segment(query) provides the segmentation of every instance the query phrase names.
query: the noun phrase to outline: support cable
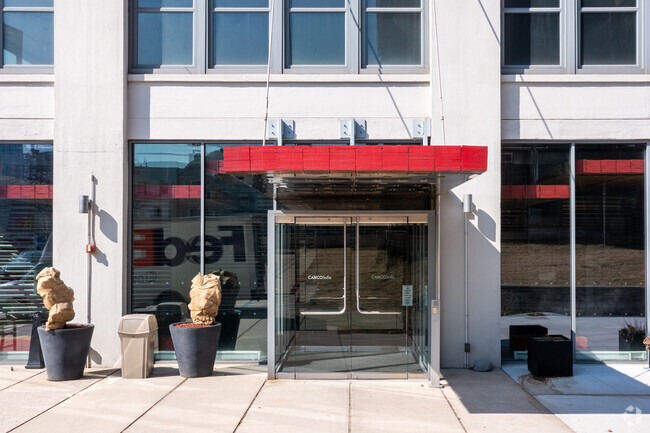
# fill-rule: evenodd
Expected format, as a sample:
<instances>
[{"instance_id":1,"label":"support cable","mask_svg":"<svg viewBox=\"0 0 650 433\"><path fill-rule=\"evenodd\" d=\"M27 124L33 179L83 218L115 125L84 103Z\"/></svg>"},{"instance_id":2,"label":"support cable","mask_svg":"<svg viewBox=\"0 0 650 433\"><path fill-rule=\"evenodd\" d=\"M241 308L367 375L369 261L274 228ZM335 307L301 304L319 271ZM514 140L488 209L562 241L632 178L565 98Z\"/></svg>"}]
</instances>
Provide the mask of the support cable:
<instances>
[{"instance_id":1,"label":"support cable","mask_svg":"<svg viewBox=\"0 0 650 433\"><path fill-rule=\"evenodd\" d=\"M275 0L271 0L270 15L270 19L271 21L269 31L269 42L268 47L267 68L266 85L265 96L265 107L264 122L262 144L263 146L266 145L266 132L268 124L269 100L270 83L271 65L271 56L273 37L273 30L275 18L274 15L274 10ZM277 133L282 134L281 130Z\"/></svg>"}]
</instances>

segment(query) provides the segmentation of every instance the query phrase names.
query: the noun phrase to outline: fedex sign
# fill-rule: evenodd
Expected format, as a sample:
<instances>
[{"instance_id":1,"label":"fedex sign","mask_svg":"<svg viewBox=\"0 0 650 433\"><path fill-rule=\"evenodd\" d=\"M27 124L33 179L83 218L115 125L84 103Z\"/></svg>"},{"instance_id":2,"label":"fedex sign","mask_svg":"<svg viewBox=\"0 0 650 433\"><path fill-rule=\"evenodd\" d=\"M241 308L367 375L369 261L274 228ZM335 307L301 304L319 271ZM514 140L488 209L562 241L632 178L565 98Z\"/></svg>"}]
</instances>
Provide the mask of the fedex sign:
<instances>
[{"instance_id":1,"label":"fedex sign","mask_svg":"<svg viewBox=\"0 0 650 433\"><path fill-rule=\"evenodd\" d=\"M166 266L174 267L182 264L186 261L197 264L200 262L200 236L195 236L185 240L178 237L164 237L164 228L150 228L148 229L134 229L133 247L134 267L143 267ZM222 258L225 246L233 246L234 262L246 262L246 252L244 232L244 226L224 225L218 227L218 231L229 233L220 237L205 235L205 264L215 264Z\"/></svg>"}]
</instances>

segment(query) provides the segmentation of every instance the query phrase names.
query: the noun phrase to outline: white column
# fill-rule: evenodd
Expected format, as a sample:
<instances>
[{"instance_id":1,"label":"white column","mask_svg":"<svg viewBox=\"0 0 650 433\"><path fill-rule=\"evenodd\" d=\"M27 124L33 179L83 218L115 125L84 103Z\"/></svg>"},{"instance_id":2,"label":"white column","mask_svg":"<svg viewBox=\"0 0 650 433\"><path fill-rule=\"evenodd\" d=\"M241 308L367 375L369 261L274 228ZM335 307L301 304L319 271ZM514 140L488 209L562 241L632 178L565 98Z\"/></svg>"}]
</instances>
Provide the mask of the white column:
<instances>
[{"instance_id":1,"label":"white column","mask_svg":"<svg viewBox=\"0 0 650 433\"><path fill-rule=\"evenodd\" d=\"M126 133L126 73L127 63L126 0L55 0L54 36L55 56L55 111L54 134L53 263L61 272L65 282L75 290L75 322L85 322L88 304L87 294L86 216L78 213L78 195L91 195L91 176L96 177L95 228L97 249L91 260L92 321L95 325L91 351L93 365L112 366L119 362L119 341L116 330L125 305L127 262L128 155Z\"/></svg>"}]
</instances>

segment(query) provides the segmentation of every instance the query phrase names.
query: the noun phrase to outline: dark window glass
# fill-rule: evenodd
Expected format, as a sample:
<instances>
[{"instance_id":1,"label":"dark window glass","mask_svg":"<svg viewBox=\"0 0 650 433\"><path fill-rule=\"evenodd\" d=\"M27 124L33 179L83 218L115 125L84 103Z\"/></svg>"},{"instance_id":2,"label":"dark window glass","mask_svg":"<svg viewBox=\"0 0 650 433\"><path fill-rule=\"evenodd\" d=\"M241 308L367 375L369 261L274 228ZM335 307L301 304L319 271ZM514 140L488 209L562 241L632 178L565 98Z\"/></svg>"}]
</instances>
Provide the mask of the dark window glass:
<instances>
[{"instance_id":1,"label":"dark window glass","mask_svg":"<svg viewBox=\"0 0 650 433\"><path fill-rule=\"evenodd\" d=\"M581 7L636 7L636 0L581 0Z\"/></svg>"},{"instance_id":2,"label":"dark window glass","mask_svg":"<svg viewBox=\"0 0 650 433\"><path fill-rule=\"evenodd\" d=\"M504 65L560 65L560 36L559 13L524 13L518 14L506 13L504 18L505 22L504 46Z\"/></svg>"},{"instance_id":3,"label":"dark window glass","mask_svg":"<svg viewBox=\"0 0 650 433\"><path fill-rule=\"evenodd\" d=\"M223 12L225 13L213 13L213 65L261 65L267 63L268 53L268 42L269 22L268 13L260 12L254 13Z\"/></svg>"},{"instance_id":4,"label":"dark window glass","mask_svg":"<svg viewBox=\"0 0 650 433\"><path fill-rule=\"evenodd\" d=\"M292 12L289 16L289 33L286 43L286 67L297 65L344 65L346 56L345 39L345 13L333 12L302 13Z\"/></svg>"},{"instance_id":5,"label":"dark window glass","mask_svg":"<svg viewBox=\"0 0 650 433\"><path fill-rule=\"evenodd\" d=\"M193 13L138 13L138 47L137 64L142 65L158 66L163 65L187 65L192 64Z\"/></svg>"},{"instance_id":6,"label":"dark window glass","mask_svg":"<svg viewBox=\"0 0 650 433\"><path fill-rule=\"evenodd\" d=\"M504 4L505 8L527 8L550 7L559 7L559 0L505 0Z\"/></svg>"},{"instance_id":7,"label":"dark window glass","mask_svg":"<svg viewBox=\"0 0 650 433\"><path fill-rule=\"evenodd\" d=\"M225 356L228 351L236 351L241 359L247 355L251 359L265 359L267 348L267 280L266 266L267 250L267 211L272 209L272 193L265 190L263 176L235 176L224 173L224 145L206 145L205 214L205 271L222 275L222 299L217 320L223 324L218 349Z\"/></svg>"},{"instance_id":8,"label":"dark window glass","mask_svg":"<svg viewBox=\"0 0 650 433\"><path fill-rule=\"evenodd\" d=\"M421 0L366 0L366 7L370 8L381 7L401 8L408 7L416 8L421 6Z\"/></svg>"},{"instance_id":9,"label":"dark window glass","mask_svg":"<svg viewBox=\"0 0 650 433\"><path fill-rule=\"evenodd\" d=\"M146 8L179 7L193 7L193 0L138 0L138 7L142 8Z\"/></svg>"},{"instance_id":10,"label":"dark window glass","mask_svg":"<svg viewBox=\"0 0 650 433\"><path fill-rule=\"evenodd\" d=\"M53 65L53 12L4 12L3 17L3 63L7 65Z\"/></svg>"},{"instance_id":11,"label":"dark window glass","mask_svg":"<svg viewBox=\"0 0 650 433\"><path fill-rule=\"evenodd\" d=\"M133 313L144 313L155 314L158 321L160 350L173 350L168 328L170 324L191 319L187 307L192 278L200 271L200 232L201 146L188 144L147 144L134 144L133 188L132 195L132 260L131 309Z\"/></svg>"},{"instance_id":12,"label":"dark window glass","mask_svg":"<svg viewBox=\"0 0 650 433\"><path fill-rule=\"evenodd\" d=\"M265 8L269 6L269 0L214 0L214 7L254 7Z\"/></svg>"},{"instance_id":13,"label":"dark window glass","mask_svg":"<svg viewBox=\"0 0 650 433\"><path fill-rule=\"evenodd\" d=\"M581 65L636 64L636 12L629 13L582 13L580 33L581 37L580 52Z\"/></svg>"},{"instance_id":14,"label":"dark window glass","mask_svg":"<svg viewBox=\"0 0 650 433\"><path fill-rule=\"evenodd\" d=\"M26 354L29 349L33 314L39 312L46 318L47 312L40 297L36 291L35 277L44 267L52 266L52 145L23 145L0 145L0 330L0 360L4 359L2 352L22 352Z\"/></svg>"},{"instance_id":15,"label":"dark window glass","mask_svg":"<svg viewBox=\"0 0 650 433\"><path fill-rule=\"evenodd\" d=\"M567 145L555 146L504 145L502 152L502 190L501 319L502 356L504 360L511 359L522 360L526 357L528 333L559 334L571 337L570 302L571 269L570 264L569 149Z\"/></svg>"},{"instance_id":16,"label":"dark window glass","mask_svg":"<svg viewBox=\"0 0 650 433\"><path fill-rule=\"evenodd\" d=\"M345 7L345 0L290 0L290 7L293 8L340 8Z\"/></svg>"},{"instance_id":17,"label":"dark window glass","mask_svg":"<svg viewBox=\"0 0 650 433\"><path fill-rule=\"evenodd\" d=\"M201 145L139 143L134 145L131 309L132 313L148 313L157 315L159 329L160 357L173 357L173 348L169 333L169 324L190 319L187 306L192 279L201 269ZM266 271L267 211L272 209L272 193L266 191L262 176L234 176L226 173L223 158L223 145L205 145L205 215L204 260L206 272L221 275L222 299L217 319L222 325L218 355L220 359L261 360L266 359Z\"/></svg>"},{"instance_id":18,"label":"dark window glass","mask_svg":"<svg viewBox=\"0 0 650 433\"><path fill-rule=\"evenodd\" d=\"M421 63L421 17L419 13L383 12L379 13L365 13L365 65L416 65Z\"/></svg>"},{"instance_id":19,"label":"dark window glass","mask_svg":"<svg viewBox=\"0 0 650 433\"><path fill-rule=\"evenodd\" d=\"M642 343L645 333L645 281L644 216L644 150L637 146L614 145L597 147L578 146L576 150L576 244L577 316L576 347L581 358L592 358L606 360L625 360L644 359L647 353Z\"/></svg>"}]
</instances>

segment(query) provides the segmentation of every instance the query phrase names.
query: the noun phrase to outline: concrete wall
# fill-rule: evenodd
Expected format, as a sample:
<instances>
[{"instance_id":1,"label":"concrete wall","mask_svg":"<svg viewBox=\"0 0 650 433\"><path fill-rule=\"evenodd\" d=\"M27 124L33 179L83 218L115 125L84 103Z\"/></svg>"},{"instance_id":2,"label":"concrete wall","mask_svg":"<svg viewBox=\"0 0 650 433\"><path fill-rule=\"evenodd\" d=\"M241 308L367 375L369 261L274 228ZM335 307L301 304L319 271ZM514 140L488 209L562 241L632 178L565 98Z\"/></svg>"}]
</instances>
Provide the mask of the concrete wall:
<instances>
[{"instance_id":1,"label":"concrete wall","mask_svg":"<svg viewBox=\"0 0 650 433\"><path fill-rule=\"evenodd\" d=\"M55 109L54 132L54 196L53 200L54 264L62 273L63 280L75 290L76 322L85 322L88 299L86 295L86 216L78 213L78 195L91 193L91 175L96 178L95 222L97 253L93 255L91 264L92 306L92 321L95 325L91 354L94 364L112 366L119 362L119 342L116 329L123 310L126 288L127 251L126 247L127 171L128 157L126 135L126 48L125 41L126 1L78 0L55 0L55 66L54 105Z\"/></svg>"},{"instance_id":2,"label":"concrete wall","mask_svg":"<svg viewBox=\"0 0 650 433\"><path fill-rule=\"evenodd\" d=\"M650 138L650 81L647 75L519 75L515 76L509 75L502 78L502 127L504 140L629 140Z\"/></svg>"},{"instance_id":3,"label":"concrete wall","mask_svg":"<svg viewBox=\"0 0 650 433\"><path fill-rule=\"evenodd\" d=\"M441 367L462 367L465 361L464 346L465 337L464 254L464 215L462 209L463 193L473 194L474 206L469 228L468 246L468 289L470 365L477 359L486 359L500 366L500 343L499 328L500 306L500 38L500 2L480 0L458 2L436 2L431 23L437 22L440 74L437 70L436 43L432 44L432 82L433 144L471 144L488 146L488 171L465 183L465 176L448 176L442 179L439 204L440 238ZM436 37L434 24L433 31L432 39Z\"/></svg>"},{"instance_id":4,"label":"concrete wall","mask_svg":"<svg viewBox=\"0 0 650 433\"><path fill-rule=\"evenodd\" d=\"M428 75L398 76L383 78L373 75L302 75L288 74L272 76L269 99L269 118L281 118L295 121L296 140L340 140L339 120L352 117L367 120L367 131L370 139L410 139L413 118L429 117ZM262 75L233 76L213 75L157 75L151 76L131 75L129 85L129 139L262 140L266 89L266 77Z\"/></svg>"},{"instance_id":5,"label":"concrete wall","mask_svg":"<svg viewBox=\"0 0 650 433\"><path fill-rule=\"evenodd\" d=\"M9 74L0 76L0 140L18 140L22 141L37 140L53 140L54 98L53 77L49 75L26 75Z\"/></svg>"}]
</instances>

